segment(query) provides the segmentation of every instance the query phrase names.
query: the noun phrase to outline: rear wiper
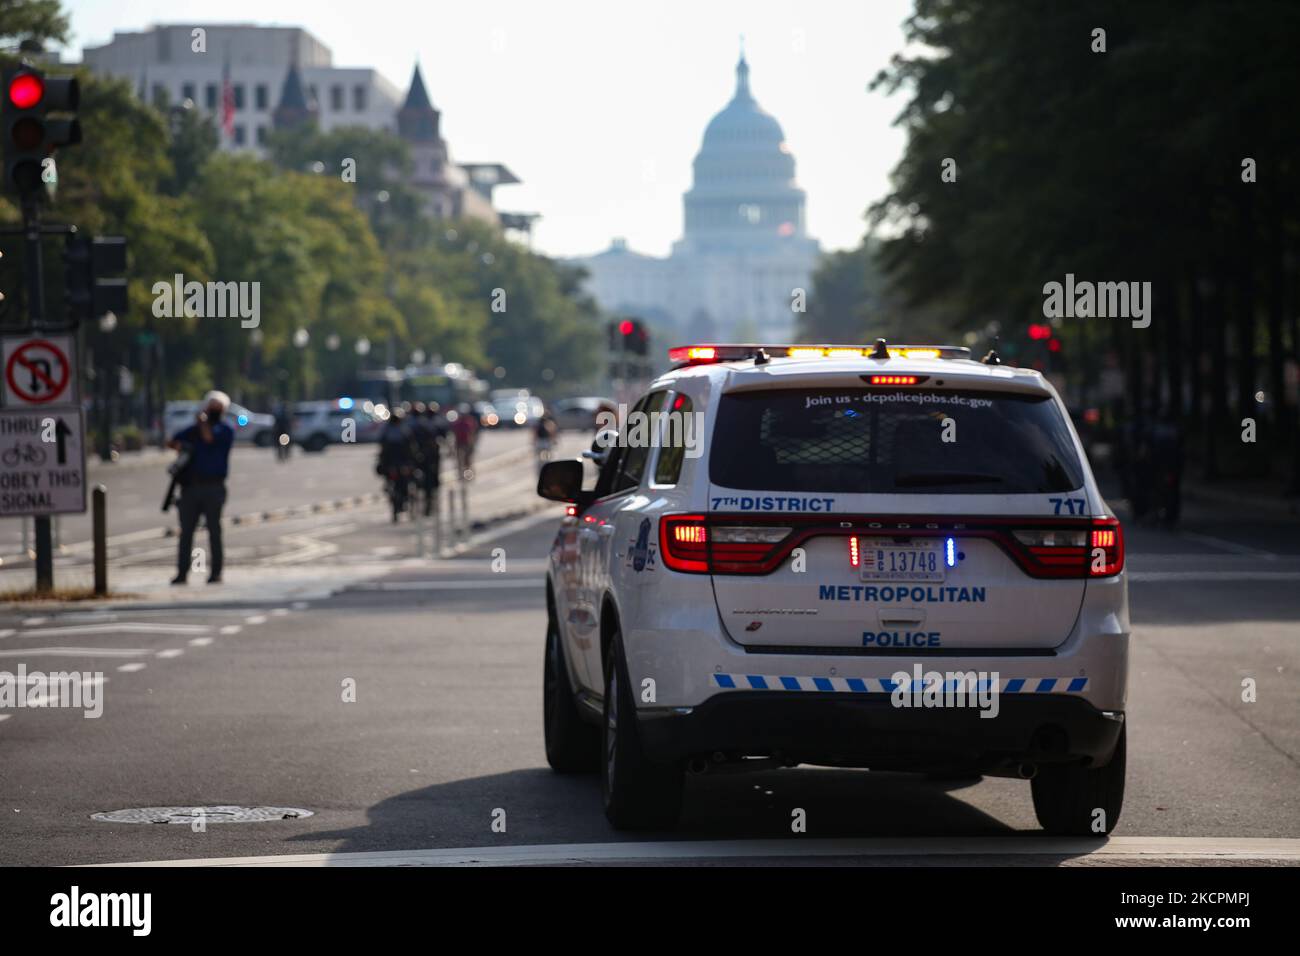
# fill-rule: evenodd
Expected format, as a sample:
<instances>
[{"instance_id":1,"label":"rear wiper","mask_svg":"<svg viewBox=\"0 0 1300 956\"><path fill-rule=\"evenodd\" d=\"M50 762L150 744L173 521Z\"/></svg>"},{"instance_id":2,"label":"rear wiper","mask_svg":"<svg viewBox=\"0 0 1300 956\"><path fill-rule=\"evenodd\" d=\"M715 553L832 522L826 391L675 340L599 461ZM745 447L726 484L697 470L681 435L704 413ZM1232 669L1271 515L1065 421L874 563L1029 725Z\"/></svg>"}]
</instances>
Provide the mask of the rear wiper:
<instances>
[{"instance_id":1,"label":"rear wiper","mask_svg":"<svg viewBox=\"0 0 1300 956\"><path fill-rule=\"evenodd\" d=\"M894 482L896 486L909 487L954 484L970 484L1001 483L1005 480L1000 476L991 474L968 472L926 472L908 474L895 477Z\"/></svg>"}]
</instances>

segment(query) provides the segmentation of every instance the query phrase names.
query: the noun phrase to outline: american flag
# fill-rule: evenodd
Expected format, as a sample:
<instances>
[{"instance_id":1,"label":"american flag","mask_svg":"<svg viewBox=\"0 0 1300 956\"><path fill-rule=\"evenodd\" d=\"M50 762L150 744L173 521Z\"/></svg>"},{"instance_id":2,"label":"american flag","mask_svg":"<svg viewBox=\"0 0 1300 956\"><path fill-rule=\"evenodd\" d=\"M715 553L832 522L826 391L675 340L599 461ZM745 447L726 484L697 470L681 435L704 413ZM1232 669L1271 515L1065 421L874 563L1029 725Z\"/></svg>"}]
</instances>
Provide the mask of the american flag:
<instances>
[{"instance_id":1,"label":"american flag","mask_svg":"<svg viewBox=\"0 0 1300 956\"><path fill-rule=\"evenodd\" d=\"M221 105L221 127L227 139L233 137L235 105L233 88L230 78L230 67L229 60L227 57L223 64Z\"/></svg>"}]
</instances>

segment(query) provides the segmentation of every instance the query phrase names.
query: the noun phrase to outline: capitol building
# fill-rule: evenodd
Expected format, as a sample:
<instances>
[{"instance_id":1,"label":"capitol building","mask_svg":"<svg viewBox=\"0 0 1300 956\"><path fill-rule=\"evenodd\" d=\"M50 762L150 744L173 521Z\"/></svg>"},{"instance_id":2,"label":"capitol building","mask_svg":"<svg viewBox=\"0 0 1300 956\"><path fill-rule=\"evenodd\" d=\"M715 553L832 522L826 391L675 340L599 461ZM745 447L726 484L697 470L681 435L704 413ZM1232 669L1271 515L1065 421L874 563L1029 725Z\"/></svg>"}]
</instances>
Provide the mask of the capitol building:
<instances>
[{"instance_id":1,"label":"capitol building","mask_svg":"<svg viewBox=\"0 0 1300 956\"><path fill-rule=\"evenodd\" d=\"M742 52L737 68L734 97L709 123L693 165L693 186L684 194L684 231L667 258L644 255L629 249L625 241L617 238L605 252L570 261L588 270L587 290L607 312L644 318L655 328L694 341L788 341L793 333L795 314L791 304L808 292L819 252L818 242L806 234L805 193L795 182L795 162L778 121L759 106L750 89L749 67Z\"/></svg>"}]
</instances>

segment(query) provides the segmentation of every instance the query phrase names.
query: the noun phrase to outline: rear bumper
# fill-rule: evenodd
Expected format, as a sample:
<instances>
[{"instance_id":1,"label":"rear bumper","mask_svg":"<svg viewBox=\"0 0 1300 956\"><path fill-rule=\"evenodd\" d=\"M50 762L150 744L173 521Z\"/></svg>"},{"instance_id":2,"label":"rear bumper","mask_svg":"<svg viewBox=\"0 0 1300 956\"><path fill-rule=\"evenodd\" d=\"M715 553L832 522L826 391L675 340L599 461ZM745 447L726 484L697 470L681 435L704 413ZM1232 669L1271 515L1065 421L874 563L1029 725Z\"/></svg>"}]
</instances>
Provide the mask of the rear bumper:
<instances>
[{"instance_id":1,"label":"rear bumper","mask_svg":"<svg viewBox=\"0 0 1300 956\"><path fill-rule=\"evenodd\" d=\"M758 691L719 693L691 710L641 710L639 724L643 745L650 757L663 763L717 753L735 756L776 756L798 763L894 770L968 770L982 772L1009 769L1021 763L1105 765L1113 754L1125 715L1099 710L1083 697L1058 694L1022 696L1000 695L996 717L982 717L976 708L896 706L889 693L808 695Z\"/></svg>"}]
</instances>

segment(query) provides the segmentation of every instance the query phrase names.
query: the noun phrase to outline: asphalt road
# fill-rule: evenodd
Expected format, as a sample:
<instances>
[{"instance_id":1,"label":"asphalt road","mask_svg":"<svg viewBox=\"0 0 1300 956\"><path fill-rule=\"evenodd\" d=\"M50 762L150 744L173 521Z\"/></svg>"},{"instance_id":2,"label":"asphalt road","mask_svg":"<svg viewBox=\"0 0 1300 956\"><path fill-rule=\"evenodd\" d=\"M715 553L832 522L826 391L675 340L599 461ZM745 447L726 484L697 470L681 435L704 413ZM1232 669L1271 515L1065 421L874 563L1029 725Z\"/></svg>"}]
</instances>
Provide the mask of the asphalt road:
<instances>
[{"instance_id":1,"label":"asphalt road","mask_svg":"<svg viewBox=\"0 0 1300 956\"><path fill-rule=\"evenodd\" d=\"M1037 832L1027 783L1007 779L955 780L810 768L689 779L682 826L673 833L620 835L603 820L597 777L558 777L545 766L540 723L544 560L558 512L552 507L518 516L533 504L531 467L509 458L480 474L484 518L494 508L507 517L484 525L448 559L415 556L410 525L392 526L378 504L234 530L250 584L211 604L205 588L107 611L0 608L0 667L103 671L103 717L62 709L0 711L0 864L61 864L329 854L333 862L581 861L702 863L742 856L768 862L944 860L951 857L1072 864L1199 859L1300 862L1300 534L1273 518L1235 519L1192 507L1180 531L1128 528L1134 643L1131 680L1128 796L1112 842L1050 843ZM311 816L243 824L155 825L98 822L91 814L130 808L202 805L272 806L310 811ZM316 477L325 496L371 489L363 465L330 449ZM168 568L167 542L152 541L135 572L161 576ZM806 810L807 834L790 834L793 808ZM326 548L285 564L314 535ZM1242 702L1242 679L1257 681L1257 701ZM297 589L303 575L330 582L312 592Z\"/></svg>"}]
</instances>

